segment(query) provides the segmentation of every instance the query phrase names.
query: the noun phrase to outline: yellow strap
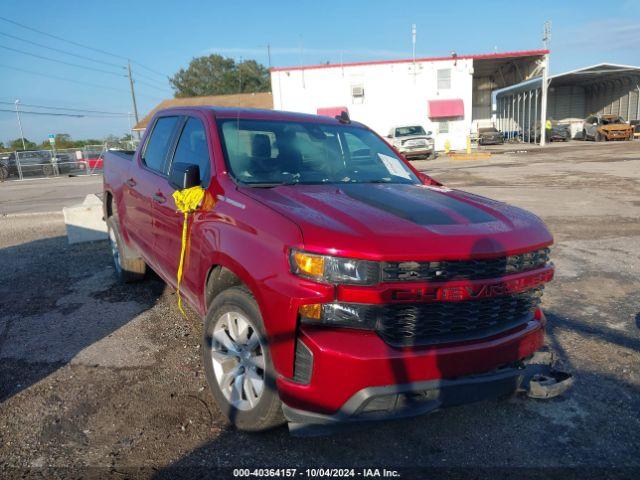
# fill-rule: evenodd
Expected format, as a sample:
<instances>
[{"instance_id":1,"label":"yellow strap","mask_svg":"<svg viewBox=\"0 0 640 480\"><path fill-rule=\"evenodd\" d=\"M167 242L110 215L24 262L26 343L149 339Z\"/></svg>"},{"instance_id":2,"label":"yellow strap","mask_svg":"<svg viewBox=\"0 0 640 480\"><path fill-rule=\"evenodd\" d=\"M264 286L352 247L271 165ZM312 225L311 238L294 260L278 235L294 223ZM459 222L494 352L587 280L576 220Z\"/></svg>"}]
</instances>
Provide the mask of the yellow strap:
<instances>
[{"instance_id":1,"label":"yellow strap","mask_svg":"<svg viewBox=\"0 0 640 480\"><path fill-rule=\"evenodd\" d=\"M204 188L197 186L182 190L178 190L173 193L173 197L178 211L183 212L184 217L181 241L181 249L178 269L177 274L177 291L178 307L184 318L188 318L182 306L182 302L180 292L180 287L183 274L184 259L188 243L188 221L189 213L197 209L204 196Z\"/></svg>"}]
</instances>

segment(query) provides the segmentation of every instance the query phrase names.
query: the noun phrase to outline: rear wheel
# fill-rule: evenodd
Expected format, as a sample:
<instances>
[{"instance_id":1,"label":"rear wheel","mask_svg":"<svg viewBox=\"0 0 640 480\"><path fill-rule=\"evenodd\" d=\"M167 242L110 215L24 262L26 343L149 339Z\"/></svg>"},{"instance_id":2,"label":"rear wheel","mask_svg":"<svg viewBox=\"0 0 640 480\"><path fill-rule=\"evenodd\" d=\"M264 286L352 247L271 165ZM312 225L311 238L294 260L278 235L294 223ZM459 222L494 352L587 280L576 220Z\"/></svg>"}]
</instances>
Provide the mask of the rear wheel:
<instances>
[{"instance_id":1,"label":"rear wheel","mask_svg":"<svg viewBox=\"0 0 640 480\"><path fill-rule=\"evenodd\" d=\"M207 380L213 395L222 413L240 430L253 431L263 431L284 423L280 400L275 383L275 372L272 362L259 308L253 296L244 286L230 287L215 297L206 316L202 350L204 367Z\"/></svg>"},{"instance_id":2,"label":"rear wheel","mask_svg":"<svg viewBox=\"0 0 640 480\"><path fill-rule=\"evenodd\" d=\"M0 165L0 182L2 182L6 180L9 176L9 172L8 168L4 165Z\"/></svg>"},{"instance_id":3,"label":"rear wheel","mask_svg":"<svg viewBox=\"0 0 640 480\"><path fill-rule=\"evenodd\" d=\"M133 257L124 244L120 233L119 226L115 218L112 216L107 219L108 235L116 273L119 280L123 282L128 283L142 280L146 272L146 265L143 259L139 257Z\"/></svg>"}]
</instances>

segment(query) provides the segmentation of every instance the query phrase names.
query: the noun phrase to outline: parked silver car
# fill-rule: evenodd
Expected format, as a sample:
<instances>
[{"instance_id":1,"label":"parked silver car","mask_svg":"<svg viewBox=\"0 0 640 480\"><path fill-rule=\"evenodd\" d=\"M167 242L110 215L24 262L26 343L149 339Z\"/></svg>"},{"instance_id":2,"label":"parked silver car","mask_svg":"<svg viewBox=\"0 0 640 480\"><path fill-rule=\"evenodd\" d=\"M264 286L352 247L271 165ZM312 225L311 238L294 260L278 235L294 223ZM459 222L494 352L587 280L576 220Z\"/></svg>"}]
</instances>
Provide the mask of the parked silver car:
<instances>
[{"instance_id":1,"label":"parked silver car","mask_svg":"<svg viewBox=\"0 0 640 480\"><path fill-rule=\"evenodd\" d=\"M426 132L422 126L416 125L409 125L405 126L397 126L391 128L387 137L392 145L408 160L413 159L435 157L434 141L431 136L432 132Z\"/></svg>"}]
</instances>

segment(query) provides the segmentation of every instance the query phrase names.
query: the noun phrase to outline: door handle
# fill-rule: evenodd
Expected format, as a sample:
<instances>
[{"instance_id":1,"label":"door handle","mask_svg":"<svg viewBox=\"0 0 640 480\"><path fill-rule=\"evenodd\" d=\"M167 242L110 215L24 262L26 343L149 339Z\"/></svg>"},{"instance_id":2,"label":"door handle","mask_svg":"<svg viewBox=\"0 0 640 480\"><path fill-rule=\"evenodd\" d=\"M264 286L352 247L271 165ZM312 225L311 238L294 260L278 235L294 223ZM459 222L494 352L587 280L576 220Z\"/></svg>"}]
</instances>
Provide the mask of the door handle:
<instances>
[{"instance_id":1,"label":"door handle","mask_svg":"<svg viewBox=\"0 0 640 480\"><path fill-rule=\"evenodd\" d=\"M154 201L157 203L162 204L166 202L166 197L160 193L157 193L152 196L153 201Z\"/></svg>"},{"instance_id":2,"label":"door handle","mask_svg":"<svg viewBox=\"0 0 640 480\"><path fill-rule=\"evenodd\" d=\"M134 187L138 184L137 183L133 178L130 178L125 181L126 185L133 188Z\"/></svg>"}]
</instances>

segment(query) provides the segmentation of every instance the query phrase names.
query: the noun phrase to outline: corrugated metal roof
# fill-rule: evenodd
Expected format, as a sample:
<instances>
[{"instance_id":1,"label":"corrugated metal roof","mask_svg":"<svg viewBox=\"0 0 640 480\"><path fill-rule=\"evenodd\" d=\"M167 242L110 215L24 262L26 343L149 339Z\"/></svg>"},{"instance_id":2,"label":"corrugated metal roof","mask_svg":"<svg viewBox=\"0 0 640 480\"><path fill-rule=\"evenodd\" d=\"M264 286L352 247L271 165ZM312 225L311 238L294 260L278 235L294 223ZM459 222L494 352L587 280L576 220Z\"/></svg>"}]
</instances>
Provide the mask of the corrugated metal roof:
<instances>
[{"instance_id":1,"label":"corrugated metal roof","mask_svg":"<svg viewBox=\"0 0 640 480\"><path fill-rule=\"evenodd\" d=\"M134 126L133 130L144 130L156 112L160 110L172 107L189 106L209 106L232 107L254 108L263 109L273 109L273 101L271 92L263 92L259 93L250 93L226 95L192 97L176 98L164 100L152 110L139 122Z\"/></svg>"}]
</instances>

